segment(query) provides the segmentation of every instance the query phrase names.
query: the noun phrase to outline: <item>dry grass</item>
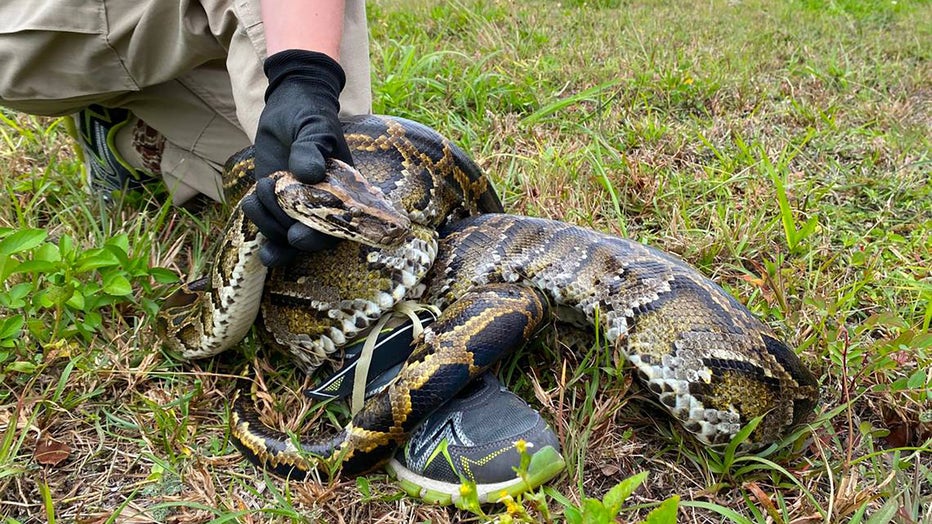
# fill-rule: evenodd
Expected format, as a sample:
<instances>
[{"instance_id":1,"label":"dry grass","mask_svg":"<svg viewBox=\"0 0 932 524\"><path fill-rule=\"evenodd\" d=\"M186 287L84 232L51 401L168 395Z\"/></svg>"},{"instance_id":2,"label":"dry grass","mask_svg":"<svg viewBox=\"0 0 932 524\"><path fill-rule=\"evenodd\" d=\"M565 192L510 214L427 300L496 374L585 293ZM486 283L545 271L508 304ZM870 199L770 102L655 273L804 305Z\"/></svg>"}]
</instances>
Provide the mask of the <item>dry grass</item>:
<instances>
[{"instance_id":1,"label":"dry grass","mask_svg":"<svg viewBox=\"0 0 932 524\"><path fill-rule=\"evenodd\" d=\"M822 383L822 403L811 424L764 459L744 459L728 465L682 436L647 402L626 374L608 372L621 364L612 351L564 349L561 338L548 338L502 366L499 374L552 421L563 442L569 469L540 494L558 521L564 504L601 496L625 477L647 470L650 477L627 504L621 520L631 522L674 493L681 496L680 522L841 522L850 520L910 523L932 518L932 409L929 402L932 337L932 185L929 174L931 8L923 1L796 0L779 4L715 1L699 5L653 1L539 2L519 5L491 0L437 3L382 0L370 4L377 111L421 120L461 142L492 176L512 212L562 219L641 240L680 254L731 291L796 346ZM447 522L496 520L503 507L483 516L420 504L403 496L384 475L332 483L285 483L244 465L226 438L227 401L244 364L255 363L277 394L265 409L275 426L294 428L335 416L312 409L296 392L305 380L282 358L245 343L241 351L202 362L180 363L164 352L151 330L149 309L170 289L147 273L130 278L134 293L100 309L101 324L85 334L54 330L68 310L36 309L22 335L0 352L0 514L16 522ZM7 201L0 205L0 229L44 228L51 243L70 236L81 250L92 250L119 233L128 234L130 259L187 276L201 271L223 211L209 208L197 216L164 208L156 196L131 199L103 219L81 191L69 141L55 121L3 114L0 161ZM21 272L4 281L3 294L16 284L58 285L49 278ZM4 306L0 320L21 310ZM534 501L522 501L535 518Z\"/></svg>"}]
</instances>

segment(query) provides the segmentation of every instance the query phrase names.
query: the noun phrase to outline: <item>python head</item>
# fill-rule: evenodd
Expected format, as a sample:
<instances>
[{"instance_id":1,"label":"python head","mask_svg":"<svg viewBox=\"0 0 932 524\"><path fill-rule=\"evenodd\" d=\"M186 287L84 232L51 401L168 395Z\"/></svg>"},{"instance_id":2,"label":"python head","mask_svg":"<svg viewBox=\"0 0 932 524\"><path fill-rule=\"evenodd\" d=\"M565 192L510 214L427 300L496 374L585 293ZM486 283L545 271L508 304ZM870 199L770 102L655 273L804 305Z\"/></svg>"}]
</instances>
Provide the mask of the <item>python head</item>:
<instances>
[{"instance_id":1,"label":"python head","mask_svg":"<svg viewBox=\"0 0 932 524\"><path fill-rule=\"evenodd\" d=\"M282 209L292 218L315 230L340 238L376 247L393 247L401 244L410 231L411 223L406 214L398 209L379 189L371 184L354 168L338 160L330 159L328 163L325 180L315 184L303 184L287 172L274 173L276 198Z\"/></svg>"}]
</instances>

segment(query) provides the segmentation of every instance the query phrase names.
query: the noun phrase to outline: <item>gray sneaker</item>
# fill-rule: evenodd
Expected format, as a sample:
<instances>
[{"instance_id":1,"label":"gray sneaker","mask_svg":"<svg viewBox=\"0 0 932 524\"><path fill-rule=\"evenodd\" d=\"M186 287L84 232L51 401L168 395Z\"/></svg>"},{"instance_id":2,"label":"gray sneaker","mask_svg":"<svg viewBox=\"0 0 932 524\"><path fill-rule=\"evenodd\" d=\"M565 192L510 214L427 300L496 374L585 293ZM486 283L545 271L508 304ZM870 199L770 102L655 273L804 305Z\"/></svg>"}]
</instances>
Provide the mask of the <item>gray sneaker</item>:
<instances>
[{"instance_id":1,"label":"gray sneaker","mask_svg":"<svg viewBox=\"0 0 932 524\"><path fill-rule=\"evenodd\" d=\"M535 488L556 476L565 466L557 437L536 410L502 386L492 373L488 372L479 377L421 424L386 467L405 492L428 503L447 505L461 501L461 487L466 483L474 484L479 502L496 502L506 494L514 496ZM379 333L369 361L360 365L363 341L352 344L345 349L343 366L304 394L320 400L349 397L352 392L356 365L367 366L366 398L382 390L398 373L412 349L412 322L407 320L390 326ZM519 444L531 458L520 476L522 456L518 449ZM427 325L433 319L428 313L419 314L422 325Z\"/></svg>"},{"instance_id":2,"label":"gray sneaker","mask_svg":"<svg viewBox=\"0 0 932 524\"><path fill-rule=\"evenodd\" d=\"M78 143L86 166L88 182L91 192L110 202L115 191L137 189L156 179L153 175L130 165L118 152L114 140L118 131L133 120L131 113L125 109L104 107L97 105L92 105L74 115L75 127L72 134Z\"/></svg>"},{"instance_id":3,"label":"gray sneaker","mask_svg":"<svg viewBox=\"0 0 932 524\"><path fill-rule=\"evenodd\" d=\"M480 503L495 502L507 495L515 495L531 490L555 477L565 466L557 437L537 411L501 385L492 373L488 372L473 381L465 390L434 413L419 427L386 467L405 492L426 502L445 505L459 502L462 497L461 486L473 483ZM522 455L518 448L523 448L530 457L525 471L520 472Z\"/></svg>"}]
</instances>

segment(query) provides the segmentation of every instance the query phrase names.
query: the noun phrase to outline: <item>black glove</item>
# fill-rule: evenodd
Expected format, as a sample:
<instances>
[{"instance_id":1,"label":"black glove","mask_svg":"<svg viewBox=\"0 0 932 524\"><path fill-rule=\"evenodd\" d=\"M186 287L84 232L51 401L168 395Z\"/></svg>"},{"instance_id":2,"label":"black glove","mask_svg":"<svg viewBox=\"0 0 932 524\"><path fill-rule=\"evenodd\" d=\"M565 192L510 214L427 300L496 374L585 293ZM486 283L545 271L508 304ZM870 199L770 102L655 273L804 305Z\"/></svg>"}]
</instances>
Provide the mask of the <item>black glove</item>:
<instances>
[{"instance_id":1,"label":"black glove","mask_svg":"<svg viewBox=\"0 0 932 524\"><path fill-rule=\"evenodd\" d=\"M266 105L260 117L255 142L256 157L255 161L256 191L243 202L243 211L258 227L268 241L260 253L261 262L270 267L287 264L301 251L316 251L332 246L334 239L297 222L285 214L275 200L274 182L266 177L275 171L288 170L300 181L309 184L320 182L324 177L326 158L336 158L352 165L352 158L344 138L339 118L339 95L345 84L345 74L337 62L325 54L301 50L286 50L266 58L264 69L269 81L265 96Z\"/></svg>"}]
</instances>

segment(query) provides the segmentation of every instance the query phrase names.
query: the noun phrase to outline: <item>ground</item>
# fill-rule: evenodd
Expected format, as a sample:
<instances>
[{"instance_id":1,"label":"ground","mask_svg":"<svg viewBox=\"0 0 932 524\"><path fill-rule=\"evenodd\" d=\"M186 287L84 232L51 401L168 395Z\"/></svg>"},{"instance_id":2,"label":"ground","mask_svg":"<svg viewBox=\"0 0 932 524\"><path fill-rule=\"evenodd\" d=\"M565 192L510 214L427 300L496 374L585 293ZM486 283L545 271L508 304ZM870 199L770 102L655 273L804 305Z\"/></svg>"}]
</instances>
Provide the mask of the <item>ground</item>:
<instances>
[{"instance_id":1,"label":"ground","mask_svg":"<svg viewBox=\"0 0 932 524\"><path fill-rule=\"evenodd\" d=\"M339 408L321 412L297 394L304 379L285 359L259 349L251 339L230 354L199 362L182 362L166 352L152 330L152 315L180 277L201 275L225 211L209 204L195 213L172 209L158 191L127 197L108 210L87 197L64 121L2 112L0 162L5 198L0 210L0 513L12 522L374 522L562 520L635 473L649 474L625 503L618 520L633 522L674 494L680 497L680 522L929 522L932 500L932 409L929 402L932 341L932 183L930 177L932 6L926 1L821 0L673 2L654 0L539 1L527 3L475 0L441 3L378 0L369 4L376 112L412 118L436 128L466 149L490 175L510 212L558 219L633 238L678 254L735 295L793 345L821 382L821 404L807 425L763 454L740 457L711 453L678 433L668 419L655 417L615 351L595 347L576 353L565 348L569 335L548 335L502 365L498 374L551 420L563 443L569 470L546 487L509 505L470 512L426 506L407 498L382 474L330 483L286 483L244 464L227 439L226 416L235 376L250 362L277 394L264 407L271 421L291 429L341 421Z\"/></svg>"}]
</instances>

